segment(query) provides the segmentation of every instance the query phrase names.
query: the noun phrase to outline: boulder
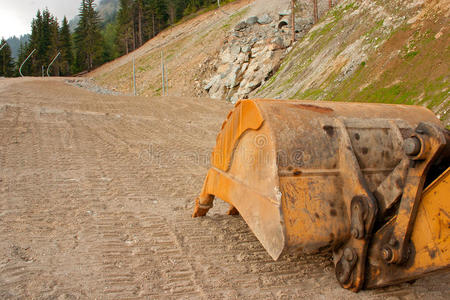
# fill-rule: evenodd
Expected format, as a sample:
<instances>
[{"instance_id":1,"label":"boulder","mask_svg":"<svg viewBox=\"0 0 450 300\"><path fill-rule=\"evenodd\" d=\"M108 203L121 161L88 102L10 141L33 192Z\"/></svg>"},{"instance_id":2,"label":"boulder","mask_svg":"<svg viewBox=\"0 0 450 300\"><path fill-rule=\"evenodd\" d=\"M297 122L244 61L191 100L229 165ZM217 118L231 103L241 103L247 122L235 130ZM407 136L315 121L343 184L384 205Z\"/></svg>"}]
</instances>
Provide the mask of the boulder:
<instances>
[{"instance_id":1,"label":"boulder","mask_svg":"<svg viewBox=\"0 0 450 300\"><path fill-rule=\"evenodd\" d=\"M253 25L257 23L258 21L258 17L254 16L249 17L246 21L245 21L247 25Z\"/></svg>"},{"instance_id":2,"label":"boulder","mask_svg":"<svg viewBox=\"0 0 450 300\"><path fill-rule=\"evenodd\" d=\"M220 60L224 63L233 63L236 58L236 55L233 55L231 52L231 48L227 47L224 51L222 51L219 55Z\"/></svg>"},{"instance_id":3,"label":"boulder","mask_svg":"<svg viewBox=\"0 0 450 300\"><path fill-rule=\"evenodd\" d=\"M273 20L272 19L268 14L265 14L259 17L258 18L257 22L262 25L270 24Z\"/></svg>"},{"instance_id":4,"label":"boulder","mask_svg":"<svg viewBox=\"0 0 450 300\"><path fill-rule=\"evenodd\" d=\"M236 80L238 75L241 68L240 66L234 66L231 70L231 71L224 80L224 86L230 89L234 88L235 86L239 84L239 82L236 83Z\"/></svg>"},{"instance_id":5,"label":"boulder","mask_svg":"<svg viewBox=\"0 0 450 300\"><path fill-rule=\"evenodd\" d=\"M221 64L217 69L217 73L220 74L228 72L230 69L230 64L226 63L227 64Z\"/></svg>"},{"instance_id":6,"label":"boulder","mask_svg":"<svg viewBox=\"0 0 450 300\"><path fill-rule=\"evenodd\" d=\"M245 73L249 65L249 64L250 63L247 62L243 63L240 71L241 73Z\"/></svg>"},{"instance_id":7,"label":"boulder","mask_svg":"<svg viewBox=\"0 0 450 300\"><path fill-rule=\"evenodd\" d=\"M208 91L210 90L212 86L219 82L221 80L221 76L219 75L217 75L213 77L204 87L205 90Z\"/></svg>"},{"instance_id":8,"label":"boulder","mask_svg":"<svg viewBox=\"0 0 450 300\"><path fill-rule=\"evenodd\" d=\"M234 30L236 31L240 31L246 28L247 28L248 24L244 21L239 22L235 27Z\"/></svg>"},{"instance_id":9,"label":"boulder","mask_svg":"<svg viewBox=\"0 0 450 300\"><path fill-rule=\"evenodd\" d=\"M242 54L243 53L249 53L251 51L251 47L249 45L245 45L241 47Z\"/></svg>"},{"instance_id":10,"label":"boulder","mask_svg":"<svg viewBox=\"0 0 450 300\"><path fill-rule=\"evenodd\" d=\"M230 48L231 55L235 58L241 51L241 49L240 45L234 44L236 45L232 45Z\"/></svg>"},{"instance_id":11,"label":"boulder","mask_svg":"<svg viewBox=\"0 0 450 300\"><path fill-rule=\"evenodd\" d=\"M285 48L283 40L281 37L277 37L273 39L272 38L270 45L269 44L269 49L273 51Z\"/></svg>"},{"instance_id":12,"label":"boulder","mask_svg":"<svg viewBox=\"0 0 450 300\"><path fill-rule=\"evenodd\" d=\"M235 62L235 64L242 65L244 63L248 62L250 57L250 54L248 53L240 53L237 58Z\"/></svg>"},{"instance_id":13,"label":"boulder","mask_svg":"<svg viewBox=\"0 0 450 300\"><path fill-rule=\"evenodd\" d=\"M221 81L220 80L216 82L215 82L209 91L209 96L214 99L222 99L225 92L225 88Z\"/></svg>"}]
</instances>

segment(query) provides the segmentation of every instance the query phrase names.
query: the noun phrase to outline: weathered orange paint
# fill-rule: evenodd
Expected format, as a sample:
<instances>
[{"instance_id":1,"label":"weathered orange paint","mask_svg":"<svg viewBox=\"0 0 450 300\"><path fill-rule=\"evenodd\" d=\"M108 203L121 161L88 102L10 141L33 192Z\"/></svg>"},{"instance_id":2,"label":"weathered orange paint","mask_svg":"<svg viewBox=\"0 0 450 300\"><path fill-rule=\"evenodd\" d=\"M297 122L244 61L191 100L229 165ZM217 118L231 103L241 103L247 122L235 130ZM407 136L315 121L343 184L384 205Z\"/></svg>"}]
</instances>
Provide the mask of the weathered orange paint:
<instances>
[{"instance_id":1,"label":"weathered orange paint","mask_svg":"<svg viewBox=\"0 0 450 300\"><path fill-rule=\"evenodd\" d=\"M239 212L272 258L276 260L285 252L298 251L312 252L334 250L345 243L354 248L360 260L356 267L352 283L344 286L355 291L360 289L364 281L366 254L369 246L369 235L361 239L351 239L350 206L353 195L365 195L374 201L369 208L372 214L377 214L377 202L391 205L397 199L377 199L371 194L384 182L384 191L396 181L392 177L396 168L405 158L402 147L403 139L410 136L421 121L441 126L439 121L432 112L422 107L398 105L323 102L319 101L293 101L256 99L240 101L224 122L212 155L212 166L206 177L202 191L197 199L193 217L204 216L212 206L215 196L231 204L231 212ZM373 223L367 223L363 231L371 233ZM390 193L391 198L397 193Z\"/></svg>"},{"instance_id":2,"label":"weathered orange paint","mask_svg":"<svg viewBox=\"0 0 450 300\"><path fill-rule=\"evenodd\" d=\"M411 237L411 252L407 261L404 265L386 264L379 255L383 242L383 237L384 233L392 230L395 219L391 220L384 228L377 232L373 239L374 241L369 252L369 256L368 273L366 285L367 288L375 288L407 281L419 278L431 272L446 271L450 270L450 167L444 173L425 189L423 193L414 224Z\"/></svg>"}]
</instances>

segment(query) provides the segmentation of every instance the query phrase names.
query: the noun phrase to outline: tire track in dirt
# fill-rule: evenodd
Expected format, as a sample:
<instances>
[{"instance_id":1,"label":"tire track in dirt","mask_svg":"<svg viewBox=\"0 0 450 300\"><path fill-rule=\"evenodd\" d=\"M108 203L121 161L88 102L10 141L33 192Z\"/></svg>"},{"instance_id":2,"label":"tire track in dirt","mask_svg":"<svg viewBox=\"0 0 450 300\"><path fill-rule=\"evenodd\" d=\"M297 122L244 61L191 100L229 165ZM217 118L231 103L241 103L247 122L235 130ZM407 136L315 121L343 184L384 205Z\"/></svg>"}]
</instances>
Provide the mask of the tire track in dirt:
<instances>
[{"instance_id":1,"label":"tire track in dirt","mask_svg":"<svg viewBox=\"0 0 450 300\"><path fill-rule=\"evenodd\" d=\"M224 215L228 205L218 199L208 217L191 219L193 200L199 191L207 169L210 150L213 146L216 134L229 107L219 102L194 99L154 99L98 96L54 81L37 80L40 84L32 81L21 86L22 99L14 87L2 92L0 111L0 299L56 298L77 299L95 298L100 299L280 299L289 298L382 299L391 297L401 299L445 299L449 293L449 275L438 275L419 280L415 283L354 294L340 288L334 277L334 269L327 255L317 256L288 255L275 262L268 255L240 217ZM52 89L57 96L51 97Z\"/></svg>"},{"instance_id":2,"label":"tire track in dirt","mask_svg":"<svg viewBox=\"0 0 450 300\"><path fill-rule=\"evenodd\" d=\"M176 241L174 236L164 218L147 214L124 213L115 213L101 214L96 217L97 234L102 238L92 247L92 252L102 260L101 273L105 274L98 284L104 287L103 294L112 299L128 299L133 296L139 298L145 297L156 298L179 296L199 297L201 294L193 281L193 272Z\"/></svg>"}]
</instances>

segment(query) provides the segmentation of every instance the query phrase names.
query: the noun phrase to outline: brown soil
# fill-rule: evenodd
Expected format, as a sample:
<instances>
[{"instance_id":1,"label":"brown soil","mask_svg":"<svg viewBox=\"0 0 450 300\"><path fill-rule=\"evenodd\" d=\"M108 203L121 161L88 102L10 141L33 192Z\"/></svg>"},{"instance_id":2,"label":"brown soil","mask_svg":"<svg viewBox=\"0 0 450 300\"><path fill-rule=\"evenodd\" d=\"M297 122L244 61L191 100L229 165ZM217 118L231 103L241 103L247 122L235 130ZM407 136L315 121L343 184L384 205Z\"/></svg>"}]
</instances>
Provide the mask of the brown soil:
<instances>
[{"instance_id":1,"label":"brown soil","mask_svg":"<svg viewBox=\"0 0 450 300\"><path fill-rule=\"evenodd\" d=\"M0 299L165 299L169 298L220 299L286 299L290 298L331 299L448 299L450 275L436 275L408 284L354 294L340 288L334 276L334 269L328 256L287 256L274 263L240 217L224 215L227 207L221 200L206 218L191 219L193 200L199 191L208 166L208 158L222 121L231 107L223 102L206 99L180 98L152 98L98 95L66 84L60 79L0 79Z\"/></svg>"}]
</instances>

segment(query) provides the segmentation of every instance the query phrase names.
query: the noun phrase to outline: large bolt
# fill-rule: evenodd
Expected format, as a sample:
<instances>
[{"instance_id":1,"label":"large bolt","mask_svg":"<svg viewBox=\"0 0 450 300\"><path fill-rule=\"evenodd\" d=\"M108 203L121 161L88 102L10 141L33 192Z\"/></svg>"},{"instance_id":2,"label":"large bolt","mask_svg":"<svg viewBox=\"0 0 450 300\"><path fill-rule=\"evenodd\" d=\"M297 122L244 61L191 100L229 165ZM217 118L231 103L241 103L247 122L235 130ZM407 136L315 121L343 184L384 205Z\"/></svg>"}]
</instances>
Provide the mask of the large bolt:
<instances>
[{"instance_id":1,"label":"large bolt","mask_svg":"<svg viewBox=\"0 0 450 300\"><path fill-rule=\"evenodd\" d=\"M392 249L389 247L387 246L383 248L382 252L382 256L385 261L389 263L392 261L393 255Z\"/></svg>"},{"instance_id":2,"label":"large bolt","mask_svg":"<svg viewBox=\"0 0 450 300\"><path fill-rule=\"evenodd\" d=\"M346 248L344 251L344 256L347 261L352 261L354 259L354 255L353 251L349 248Z\"/></svg>"},{"instance_id":3,"label":"large bolt","mask_svg":"<svg viewBox=\"0 0 450 300\"><path fill-rule=\"evenodd\" d=\"M404 141L404 150L407 156L415 156L419 154L421 149L421 144L420 140L416 137L410 137Z\"/></svg>"}]
</instances>

